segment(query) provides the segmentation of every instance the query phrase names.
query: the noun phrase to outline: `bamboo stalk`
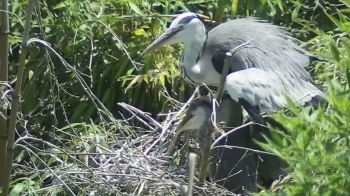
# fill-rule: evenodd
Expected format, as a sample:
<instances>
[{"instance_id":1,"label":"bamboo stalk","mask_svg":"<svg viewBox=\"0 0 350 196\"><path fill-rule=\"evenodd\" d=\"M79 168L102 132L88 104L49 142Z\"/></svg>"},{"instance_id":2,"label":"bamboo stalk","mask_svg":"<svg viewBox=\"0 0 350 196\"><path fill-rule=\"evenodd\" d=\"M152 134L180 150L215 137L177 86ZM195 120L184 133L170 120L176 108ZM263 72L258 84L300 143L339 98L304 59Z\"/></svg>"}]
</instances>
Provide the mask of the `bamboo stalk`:
<instances>
[{"instance_id":1,"label":"bamboo stalk","mask_svg":"<svg viewBox=\"0 0 350 196\"><path fill-rule=\"evenodd\" d=\"M36 0L30 0L26 12L26 19L23 34L22 48L17 76L17 80L15 88L12 102L10 118L9 123L8 140L7 153L7 159L6 168L4 174L2 194L3 196L7 196L9 191L9 186L11 181L12 163L14 153L14 149L15 129L17 121L17 113L19 105L19 97L22 83L26 57L29 49L28 43L30 26L32 14L36 4Z\"/></svg>"},{"instance_id":2,"label":"bamboo stalk","mask_svg":"<svg viewBox=\"0 0 350 196\"><path fill-rule=\"evenodd\" d=\"M2 0L0 10L1 8L0 15L0 81L7 83L8 79L8 52L9 48L8 43L9 25L8 12L8 0ZM0 104L0 113L3 115L0 115L0 187L3 183L3 180L6 162L6 151L8 135L7 130L8 132L7 119L7 106L3 108ZM7 87L4 84L4 93Z\"/></svg>"}]
</instances>

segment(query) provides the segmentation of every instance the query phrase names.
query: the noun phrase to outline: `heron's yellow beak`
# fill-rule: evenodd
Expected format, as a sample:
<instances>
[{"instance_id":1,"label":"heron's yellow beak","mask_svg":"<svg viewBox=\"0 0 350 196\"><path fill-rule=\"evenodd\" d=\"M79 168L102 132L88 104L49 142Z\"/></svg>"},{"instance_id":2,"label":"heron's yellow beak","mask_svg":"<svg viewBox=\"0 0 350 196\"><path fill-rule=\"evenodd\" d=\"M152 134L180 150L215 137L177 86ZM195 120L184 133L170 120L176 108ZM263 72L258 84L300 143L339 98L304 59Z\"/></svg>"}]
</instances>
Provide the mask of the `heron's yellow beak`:
<instances>
[{"instance_id":1,"label":"heron's yellow beak","mask_svg":"<svg viewBox=\"0 0 350 196\"><path fill-rule=\"evenodd\" d=\"M211 18L208 16L196 13L198 14L196 15L200 17L206 22L212 22Z\"/></svg>"}]
</instances>

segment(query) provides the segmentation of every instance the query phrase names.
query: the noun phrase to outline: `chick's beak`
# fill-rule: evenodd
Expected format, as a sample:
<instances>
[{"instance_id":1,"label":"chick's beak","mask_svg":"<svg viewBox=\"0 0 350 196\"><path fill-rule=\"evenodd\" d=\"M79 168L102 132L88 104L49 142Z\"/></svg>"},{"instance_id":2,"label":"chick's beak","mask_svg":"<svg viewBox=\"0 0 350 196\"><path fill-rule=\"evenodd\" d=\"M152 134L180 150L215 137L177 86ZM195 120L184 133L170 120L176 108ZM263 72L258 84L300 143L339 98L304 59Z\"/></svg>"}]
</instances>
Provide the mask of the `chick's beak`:
<instances>
[{"instance_id":1,"label":"chick's beak","mask_svg":"<svg viewBox=\"0 0 350 196\"><path fill-rule=\"evenodd\" d=\"M176 134L178 134L189 129L187 128L192 124L191 120L193 116L192 114L186 114L186 115L182 121L178 126L176 130L175 131Z\"/></svg>"}]
</instances>

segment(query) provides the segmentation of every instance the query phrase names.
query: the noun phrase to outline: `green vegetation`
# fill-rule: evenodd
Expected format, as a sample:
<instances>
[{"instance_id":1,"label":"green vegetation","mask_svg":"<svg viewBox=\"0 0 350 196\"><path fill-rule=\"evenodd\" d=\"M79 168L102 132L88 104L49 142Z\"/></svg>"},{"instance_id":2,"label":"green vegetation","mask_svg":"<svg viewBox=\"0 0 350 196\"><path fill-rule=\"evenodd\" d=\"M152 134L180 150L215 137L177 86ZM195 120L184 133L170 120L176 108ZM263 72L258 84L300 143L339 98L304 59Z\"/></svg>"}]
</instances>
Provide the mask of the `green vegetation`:
<instances>
[{"instance_id":1,"label":"green vegetation","mask_svg":"<svg viewBox=\"0 0 350 196\"><path fill-rule=\"evenodd\" d=\"M294 117L276 113L275 118L289 128L291 135L276 134L274 139L263 147L281 157L290 164L292 179L283 185L283 189L277 193L262 191L259 195L345 195L349 195L350 189L350 93L350 37L350 0L315 1L297 0L284 1L280 0L206 0L175 1L103 0L99 1L79 0L51 0L39 2L31 20L30 38L40 38L30 46L25 65L18 118L16 139L20 139L16 144L10 195L88 195L97 190L96 186L104 187L105 193L118 194L127 190L116 190L117 182L105 183L109 178L96 171L96 165L110 153L122 153L110 150L118 148L130 154L149 148L152 141L143 141L142 145L130 140L140 137L146 132L138 119L124 120L132 116L128 110L117 104L123 102L155 115L160 112L168 112L182 106L176 100L184 103L191 96L194 89L182 80L178 68L181 46L165 47L144 58L139 58L139 54L155 37L161 33L171 18L165 15L174 14L178 9L194 11L211 16L215 21L222 21L235 15L256 16L293 29L295 36L305 42L303 47L335 63L319 63L308 68L314 78L330 95L329 100L332 106L328 115L322 108L309 115L308 108L301 110L291 104L290 109L295 115ZM15 87L22 41L28 1L20 0L9 0L10 27L9 80L12 87ZM152 185L140 183L149 178L139 177L140 184L136 190L149 195L156 192L144 193L140 187ZM127 173L120 164L113 169L121 173ZM133 175L142 175L145 169L130 171ZM142 162L129 167L143 166ZM141 71L135 70L142 65ZM126 185L120 182L125 187L137 185ZM129 144L128 148L120 147ZM139 161L150 161L145 158Z\"/></svg>"}]
</instances>

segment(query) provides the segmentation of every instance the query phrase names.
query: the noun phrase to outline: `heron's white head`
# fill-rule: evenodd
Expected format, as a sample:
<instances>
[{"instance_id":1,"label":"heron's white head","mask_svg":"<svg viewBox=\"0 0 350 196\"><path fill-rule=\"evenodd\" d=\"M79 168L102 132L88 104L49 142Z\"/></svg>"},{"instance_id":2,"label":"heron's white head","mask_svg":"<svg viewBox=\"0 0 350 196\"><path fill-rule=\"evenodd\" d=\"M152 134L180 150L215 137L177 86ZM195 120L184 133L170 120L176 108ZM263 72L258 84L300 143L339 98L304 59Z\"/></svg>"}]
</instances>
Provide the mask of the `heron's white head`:
<instances>
[{"instance_id":1,"label":"heron's white head","mask_svg":"<svg viewBox=\"0 0 350 196\"><path fill-rule=\"evenodd\" d=\"M206 29L203 22L205 19L209 21L209 17L203 15L190 12L186 12L177 16L163 34L161 35L142 52L141 56L148 54L153 51L165 45L171 45L179 43L191 43L196 41L200 41L204 37L205 38Z\"/></svg>"}]
</instances>

